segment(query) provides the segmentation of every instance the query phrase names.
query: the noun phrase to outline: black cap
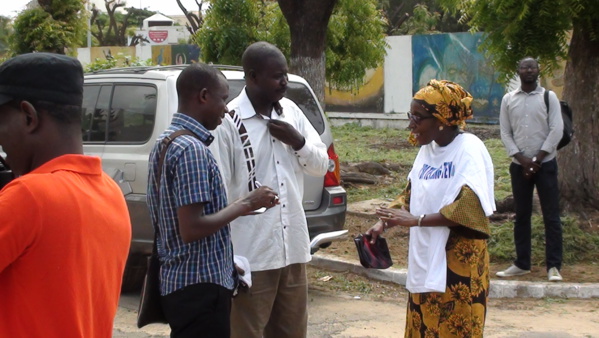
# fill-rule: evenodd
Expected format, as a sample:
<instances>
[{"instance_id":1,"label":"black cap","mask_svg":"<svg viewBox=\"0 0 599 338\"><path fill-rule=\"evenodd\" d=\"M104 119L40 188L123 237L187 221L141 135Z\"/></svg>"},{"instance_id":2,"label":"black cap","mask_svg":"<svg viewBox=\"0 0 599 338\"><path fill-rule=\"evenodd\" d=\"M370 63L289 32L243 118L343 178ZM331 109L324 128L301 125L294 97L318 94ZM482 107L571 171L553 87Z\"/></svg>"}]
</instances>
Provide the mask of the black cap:
<instances>
[{"instance_id":1,"label":"black cap","mask_svg":"<svg viewBox=\"0 0 599 338\"><path fill-rule=\"evenodd\" d=\"M81 106L83 94L83 70L81 64L77 59L64 55L48 53L30 53L17 56L6 61L0 65L0 106L14 99L22 99L35 101L39 100L61 104Z\"/></svg>"}]
</instances>

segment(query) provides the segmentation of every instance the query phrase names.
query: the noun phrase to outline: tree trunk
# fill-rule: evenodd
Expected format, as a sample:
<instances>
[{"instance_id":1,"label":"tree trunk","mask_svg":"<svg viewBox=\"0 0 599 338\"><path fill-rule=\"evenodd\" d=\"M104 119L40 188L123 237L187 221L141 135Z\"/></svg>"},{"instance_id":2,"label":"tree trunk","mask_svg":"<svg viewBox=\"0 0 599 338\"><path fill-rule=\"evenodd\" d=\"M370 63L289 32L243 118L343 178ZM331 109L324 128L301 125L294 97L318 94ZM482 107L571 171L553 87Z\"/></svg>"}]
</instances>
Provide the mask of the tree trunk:
<instances>
[{"instance_id":1,"label":"tree trunk","mask_svg":"<svg viewBox=\"0 0 599 338\"><path fill-rule=\"evenodd\" d=\"M572 108L573 112L573 124L575 132L573 141L558 153L560 187L562 203L573 209L580 209L584 207L599 209L599 97L599 47L599 41L593 41L588 33L583 30L580 25L575 24L570 44L568 61L565 71L565 82L563 96Z\"/></svg>"},{"instance_id":2,"label":"tree trunk","mask_svg":"<svg viewBox=\"0 0 599 338\"><path fill-rule=\"evenodd\" d=\"M305 78L313 89L322 106L324 107L325 73L325 58L326 36L329 19L338 0L305 0L301 1L293 0L278 0L279 5L283 14L285 17L290 28L291 44L290 72L297 74Z\"/></svg>"}]
</instances>

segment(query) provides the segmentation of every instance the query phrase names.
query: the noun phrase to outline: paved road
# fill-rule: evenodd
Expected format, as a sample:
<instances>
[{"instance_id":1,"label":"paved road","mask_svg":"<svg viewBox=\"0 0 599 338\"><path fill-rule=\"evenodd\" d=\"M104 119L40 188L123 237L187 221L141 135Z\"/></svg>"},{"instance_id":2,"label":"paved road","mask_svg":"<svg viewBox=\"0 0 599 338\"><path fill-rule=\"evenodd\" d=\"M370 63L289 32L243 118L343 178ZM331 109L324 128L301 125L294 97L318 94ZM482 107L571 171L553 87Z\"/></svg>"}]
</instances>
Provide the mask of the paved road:
<instances>
[{"instance_id":1,"label":"paved road","mask_svg":"<svg viewBox=\"0 0 599 338\"><path fill-rule=\"evenodd\" d=\"M502 337L517 338L550 338L599 337L599 299L588 300L524 299L491 299L485 330L485 337L496 338ZM405 324L405 301L392 303L360 298L355 298L350 295L333 296L317 291L310 290L309 314L310 312L308 337L402 337ZM138 330L135 325L138 295L132 294L124 294L121 299L113 333L115 337L139 338L154 337L168 337L170 331L167 325L150 325Z\"/></svg>"}]
</instances>

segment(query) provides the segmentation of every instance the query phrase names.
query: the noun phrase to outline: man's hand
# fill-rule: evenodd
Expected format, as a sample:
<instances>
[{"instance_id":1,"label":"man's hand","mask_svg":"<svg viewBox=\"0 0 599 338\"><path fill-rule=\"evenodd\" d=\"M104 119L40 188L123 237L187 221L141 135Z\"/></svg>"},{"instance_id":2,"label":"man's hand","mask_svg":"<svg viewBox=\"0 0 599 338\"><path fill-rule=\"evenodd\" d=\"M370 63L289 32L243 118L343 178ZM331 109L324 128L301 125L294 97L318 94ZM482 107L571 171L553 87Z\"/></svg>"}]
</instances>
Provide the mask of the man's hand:
<instances>
[{"instance_id":1,"label":"man's hand","mask_svg":"<svg viewBox=\"0 0 599 338\"><path fill-rule=\"evenodd\" d=\"M288 123L281 120L274 120L269 120L267 125L272 136L284 143L291 146L294 150L298 150L302 148L305 143L305 139L293 126Z\"/></svg>"},{"instance_id":2,"label":"man's hand","mask_svg":"<svg viewBox=\"0 0 599 338\"><path fill-rule=\"evenodd\" d=\"M247 196L243 198L242 202L250 207L250 212L246 215L250 215L254 213L254 210L264 207L268 209L273 207L279 203L278 194L270 188L266 186L261 186L261 187L251 192Z\"/></svg>"},{"instance_id":3,"label":"man's hand","mask_svg":"<svg viewBox=\"0 0 599 338\"><path fill-rule=\"evenodd\" d=\"M519 155L515 156L518 161L522 167L522 172L524 177L528 179L530 179L541 167L542 166L538 163L533 161L533 159L525 156L521 154L517 154Z\"/></svg>"}]
</instances>

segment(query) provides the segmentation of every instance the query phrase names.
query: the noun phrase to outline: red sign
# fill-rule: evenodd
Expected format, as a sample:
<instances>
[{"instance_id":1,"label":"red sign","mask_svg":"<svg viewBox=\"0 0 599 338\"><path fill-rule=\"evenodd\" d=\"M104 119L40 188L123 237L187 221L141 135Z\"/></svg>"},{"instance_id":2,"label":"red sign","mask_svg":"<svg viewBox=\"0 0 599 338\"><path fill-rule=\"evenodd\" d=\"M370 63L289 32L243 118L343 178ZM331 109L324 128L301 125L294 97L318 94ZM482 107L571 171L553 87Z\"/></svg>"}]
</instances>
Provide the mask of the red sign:
<instances>
[{"instance_id":1,"label":"red sign","mask_svg":"<svg viewBox=\"0 0 599 338\"><path fill-rule=\"evenodd\" d=\"M150 30L148 35L151 41L158 43L164 42L168 37L168 33L170 33L166 30Z\"/></svg>"}]
</instances>

